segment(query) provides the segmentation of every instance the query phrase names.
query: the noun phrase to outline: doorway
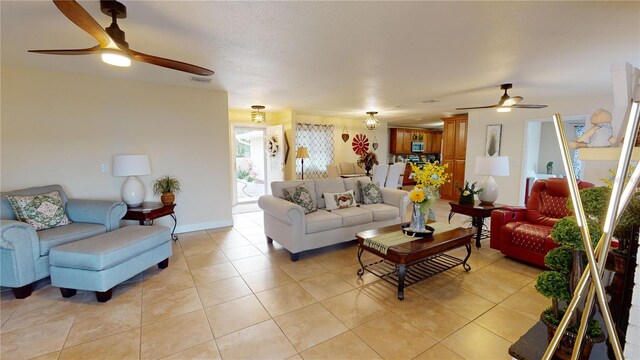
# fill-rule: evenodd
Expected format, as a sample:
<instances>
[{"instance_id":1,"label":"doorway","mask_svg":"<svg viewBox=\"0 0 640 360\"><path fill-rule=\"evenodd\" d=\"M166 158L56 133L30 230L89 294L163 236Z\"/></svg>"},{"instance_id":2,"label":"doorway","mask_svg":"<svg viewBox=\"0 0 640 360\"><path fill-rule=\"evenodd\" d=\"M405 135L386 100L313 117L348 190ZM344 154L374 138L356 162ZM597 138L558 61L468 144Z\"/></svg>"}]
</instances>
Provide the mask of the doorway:
<instances>
[{"instance_id":1,"label":"doorway","mask_svg":"<svg viewBox=\"0 0 640 360\"><path fill-rule=\"evenodd\" d=\"M234 203L239 204L253 202L257 202L258 198L266 193L266 185L267 187L265 167L266 162L265 145L265 137L266 129L253 127L234 127L234 174L236 195Z\"/></svg>"}]
</instances>

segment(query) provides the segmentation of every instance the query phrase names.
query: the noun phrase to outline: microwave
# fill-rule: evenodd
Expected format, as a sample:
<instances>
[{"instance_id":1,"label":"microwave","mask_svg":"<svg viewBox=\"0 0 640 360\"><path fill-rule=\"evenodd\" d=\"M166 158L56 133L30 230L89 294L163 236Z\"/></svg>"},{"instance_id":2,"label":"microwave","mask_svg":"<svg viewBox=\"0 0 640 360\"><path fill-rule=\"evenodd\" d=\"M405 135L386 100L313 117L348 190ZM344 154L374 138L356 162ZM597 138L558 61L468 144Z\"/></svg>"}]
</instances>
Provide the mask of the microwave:
<instances>
[{"instance_id":1,"label":"microwave","mask_svg":"<svg viewBox=\"0 0 640 360\"><path fill-rule=\"evenodd\" d=\"M412 142L411 145L411 151L414 152L420 152L420 153L424 152L424 148L425 146L424 142Z\"/></svg>"}]
</instances>

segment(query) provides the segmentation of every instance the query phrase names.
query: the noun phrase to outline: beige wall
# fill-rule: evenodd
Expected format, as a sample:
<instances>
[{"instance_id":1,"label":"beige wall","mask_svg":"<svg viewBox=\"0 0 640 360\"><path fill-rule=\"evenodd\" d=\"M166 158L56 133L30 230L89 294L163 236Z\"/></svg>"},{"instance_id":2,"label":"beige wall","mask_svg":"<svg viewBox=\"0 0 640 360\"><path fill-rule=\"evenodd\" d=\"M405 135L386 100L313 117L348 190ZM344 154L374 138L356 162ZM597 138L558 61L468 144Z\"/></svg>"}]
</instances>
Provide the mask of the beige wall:
<instances>
[{"instance_id":1,"label":"beige wall","mask_svg":"<svg viewBox=\"0 0 640 360\"><path fill-rule=\"evenodd\" d=\"M177 198L178 232L232 225L229 151L227 93L190 88L129 81L3 65L1 91L1 191L55 183L61 184L71 198L120 199L120 188L125 179L101 172L101 163L107 163L110 170L112 156L120 154L149 154L153 174L140 177L147 190L146 200L154 200L150 184L155 178L168 174L175 175L182 183L183 191ZM172 224L171 219L163 218L158 222Z\"/></svg>"},{"instance_id":2,"label":"beige wall","mask_svg":"<svg viewBox=\"0 0 640 360\"><path fill-rule=\"evenodd\" d=\"M564 99L548 102L549 107L538 110L516 109L509 113L499 113L491 109L473 111L469 113L466 166L465 168L466 180L472 181L480 181L482 177L474 174L476 157L484 154L486 126L492 124L502 124L501 155L509 156L510 170L510 177L495 177L499 190L498 202L513 205L522 205L524 201L524 192L525 182L523 164L527 142L525 135L526 124L527 120L536 121L552 118L553 114L558 113L564 116L589 114L598 108L611 109L613 101L609 95L601 97L572 99ZM588 164L583 164L584 179L590 181L598 183L598 179L606 176L606 168L615 167L615 163L610 163L605 164L599 164L596 169Z\"/></svg>"}]
</instances>

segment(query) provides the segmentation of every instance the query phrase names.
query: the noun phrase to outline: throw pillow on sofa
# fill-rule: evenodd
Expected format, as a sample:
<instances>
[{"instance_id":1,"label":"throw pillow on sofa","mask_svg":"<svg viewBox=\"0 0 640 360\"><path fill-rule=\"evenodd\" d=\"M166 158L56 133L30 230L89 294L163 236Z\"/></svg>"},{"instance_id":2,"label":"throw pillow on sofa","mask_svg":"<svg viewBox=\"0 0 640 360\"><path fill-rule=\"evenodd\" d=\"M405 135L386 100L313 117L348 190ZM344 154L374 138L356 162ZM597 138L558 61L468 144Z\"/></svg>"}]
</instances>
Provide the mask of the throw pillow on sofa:
<instances>
[{"instance_id":1,"label":"throw pillow on sofa","mask_svg":"<svg viewBox=\"0 0 640 360\"><path fill-rule=\"evenodd\" d=\"M382 196L380 188L377 182L368 182L366 183L360 183L363 200L363 204L377 204L382 203Z\"/></svg>"},{"instance_id":2,"label":"throw pillow on sofa","mask_svg":"<svg viewBox=\"0 0 640 360\"><path fill-rule=\"evenodd\" d=\"M317 206L314 198L309 191L304 185L300 185L295 187L282 189L286 199L287 200L301 206L306 214L313 212L317 210Z\"/></svg>"},{"instance_id":3,"label":"throw pillow on sofa","mask_svg":"<svg viewBox=\"0 0 640 360\"><path fill-rule=\"evenodd\" d=\"M5 196L18 220L32 225L37 230L41 230L71 224L70 219L66 216L64 206L61 195L58 191L53 191L48 193L35 195L7 195Z\"/></svg>"},{"instance_id":4,"label":"throw pillow on sofa","mask_svg":"<svg viewBox=\"0 0 640 360\"><path fill-rule=\"evenodd\" d=\"M355 190L349 190L349 191L337 193L323 193L326 205L326 210L332 210L346 208L357 205L355 197Z\"/></svg>"}]
</instances>

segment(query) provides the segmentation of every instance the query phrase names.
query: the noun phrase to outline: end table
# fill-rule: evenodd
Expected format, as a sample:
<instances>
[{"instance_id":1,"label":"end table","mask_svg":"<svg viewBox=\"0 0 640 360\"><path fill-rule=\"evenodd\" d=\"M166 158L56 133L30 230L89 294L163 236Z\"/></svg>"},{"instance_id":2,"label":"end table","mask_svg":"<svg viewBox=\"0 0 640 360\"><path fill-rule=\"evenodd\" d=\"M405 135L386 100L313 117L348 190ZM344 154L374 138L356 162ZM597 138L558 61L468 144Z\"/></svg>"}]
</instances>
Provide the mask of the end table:
<instances>
[{"instance_id":1,"label":"end table","mask_svg":"<svg viewBox=\"0 0 640 360\"><path fill-rule=\"evenodd\" d=\"M174 225L171 234L172 239L175 241L179 238L174 234L177 224L177 219L174 210L176 204L165 205L160 202L142 202L144 203L137 207L128 207L127 212L123 218L125 220L138 220L140 225L144 225L148 226L153 225L153 220L168 215L172 217L174 221Z\"/></svg>"},{"instance_id":2,"label":"end table","mask_svg":"<svg viewBox=\"0 0 640 360\"><path fill-rule=\"evenodd\" d=\"M489 204L481 203L476 201L474 204L460 204L457 202L449 202L451 209L448 218L449 223L455 213L463 214L472 217L472 226L477 227L476 242L476 247L479 249L481 245L480 241L482 237L482 232L484 224L484 218L490 217L492 211L503 208L506 205L495 203Z\"/></svg>"}]
</instances>

